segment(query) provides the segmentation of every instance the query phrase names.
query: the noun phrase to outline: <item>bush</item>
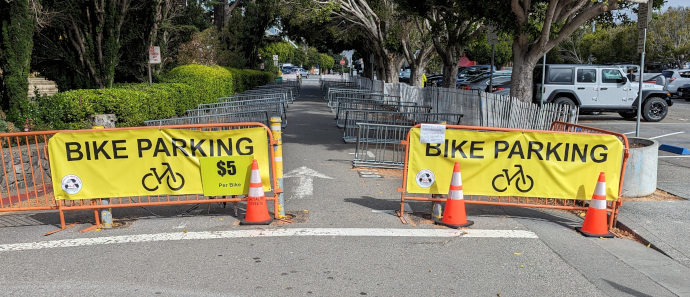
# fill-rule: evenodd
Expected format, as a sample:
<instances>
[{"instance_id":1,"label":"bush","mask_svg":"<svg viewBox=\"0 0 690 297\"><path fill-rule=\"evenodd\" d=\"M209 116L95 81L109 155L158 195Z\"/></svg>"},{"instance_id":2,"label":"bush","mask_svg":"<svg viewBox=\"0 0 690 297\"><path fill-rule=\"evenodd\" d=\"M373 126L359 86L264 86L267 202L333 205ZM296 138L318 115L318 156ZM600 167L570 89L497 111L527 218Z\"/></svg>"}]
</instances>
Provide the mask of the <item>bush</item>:
<instances>
[{"instance_id":1,"label":"bush","mask_svg":"<svg viewBox=\"0 0 690 297\"><path fill-rule=\"evenodd\" d=\"M142 83L136 84L121 84L109 89L84 89L62 92L50 97L42 96L37 98L37 106L34 111L37 126L46 129L77 129L90 128L90 116L97 114L115 114L118 120L117 127L141 126L147 120L168 118L183 115L185 111L203 103L215 102L217 98L231 95L238 91L244 91L273 81L273 74L252 70L245 70L197 65L184 65L176 68L161 77L162 82L151 85Z\"/></svg>"}]
</instances>

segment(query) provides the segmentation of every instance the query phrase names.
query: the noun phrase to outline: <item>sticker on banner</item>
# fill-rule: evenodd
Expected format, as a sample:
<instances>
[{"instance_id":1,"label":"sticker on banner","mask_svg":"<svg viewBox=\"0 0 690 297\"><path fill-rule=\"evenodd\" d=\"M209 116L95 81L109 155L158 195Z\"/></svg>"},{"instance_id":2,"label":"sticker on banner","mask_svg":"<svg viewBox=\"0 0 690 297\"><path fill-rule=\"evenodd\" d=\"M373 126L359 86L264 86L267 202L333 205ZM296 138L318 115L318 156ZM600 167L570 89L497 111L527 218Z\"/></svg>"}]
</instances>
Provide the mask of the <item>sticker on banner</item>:
<instances>
[{"instance_id":1,"label":"sticker on banner","mask_svg":"<svg viewBox=\"0 0 690 297\"><path fill-rule=\"evenodd\" d=\"M420 143L443 143L445 140L445 134L446 126L437 124L421 124L420 137Z\"/></svg>"},{"instance_id":2,"label":"sticker on banner","mask_svg":"<svg viewBox=\"0 0 690 297\"><path fill-rule=\"evenodd\" d=\"M77 176L75 175L66 175L66 176L62 178L61 182L62 188L62 190L68 194L75 194L79 192L82 188L82 183L81 179Z\"/></svg>"},{"instance_id":3,"label":"sticker on banner","mask_svg":"<svg viewBox=\"0 0 690 297\"><path fill-rule=\"evenodd\" d=\"M428 188L432 186L435 181L435 176L433 172L431 170L427 169L422 169L417 173L416 177L416 181L418 185L422 188Z\"/></svg>"}]
</instances>

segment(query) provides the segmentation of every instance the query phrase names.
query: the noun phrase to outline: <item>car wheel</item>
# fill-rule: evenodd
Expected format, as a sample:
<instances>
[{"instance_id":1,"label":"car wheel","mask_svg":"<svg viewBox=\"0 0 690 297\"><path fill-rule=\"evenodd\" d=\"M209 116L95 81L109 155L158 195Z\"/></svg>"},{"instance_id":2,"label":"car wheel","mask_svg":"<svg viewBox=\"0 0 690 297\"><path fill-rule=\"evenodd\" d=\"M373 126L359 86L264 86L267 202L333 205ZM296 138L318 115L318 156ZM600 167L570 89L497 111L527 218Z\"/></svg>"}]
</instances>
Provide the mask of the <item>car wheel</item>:
<instances>
[{"instance_id":1,"label":"car wheel","mask_svg":"<svg viewBox=\"0 0 690 297\"><path fill-rule=\"evenodd\" d=\"M651 122L656 122L660 121L665 118L668 112L668 106L666 102L662 99L657 97L652 97L646 101L643 107L642 111L642 115L645 120Z\"/></svg>"},{"instance_id":2,"label":"car wheel","mask_svg":"<svg viewBox=\"0 0 690 297\"><path fill-rule=\"evenodd\" d=\"M566 105L570 107L570 110L574 110L576 108L576 104L570 98L564 97L558 97L552 102L555 104L562 105Z\"/></svg>"},{"instance_id":3,"label":"car wheel","mask_svg":"<svg viewBox=\"0 0 690 297\"><path fill-rule=\"evenodd\" d=\"M630 110L626 111L621 111L617 112L624 118L627 119L631 119L636 118L637 114L638 113L634 110Z\"/></svg>"}]
</instances>

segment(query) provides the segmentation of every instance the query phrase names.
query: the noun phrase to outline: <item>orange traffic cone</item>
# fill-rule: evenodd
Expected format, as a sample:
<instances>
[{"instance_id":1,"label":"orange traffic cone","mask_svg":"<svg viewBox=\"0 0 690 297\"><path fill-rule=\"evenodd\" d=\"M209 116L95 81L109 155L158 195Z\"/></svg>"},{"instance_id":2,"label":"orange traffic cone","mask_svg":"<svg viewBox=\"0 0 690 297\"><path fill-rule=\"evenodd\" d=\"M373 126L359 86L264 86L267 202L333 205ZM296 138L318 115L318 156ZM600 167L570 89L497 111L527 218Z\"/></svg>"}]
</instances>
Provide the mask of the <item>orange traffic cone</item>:
<instances>
[{"instance_id":1,"label":"orange traffic cone","mask_svg":"<svg viewBox=\"0 0 690 297\"><path fill-rule=\"evenodd\" d=\"M260 175L257 161L254 159L251 166L251 172L249 188L249 192L245 216L245 219L240 222L241 225L266 225L270 224L272 220L269 214L263 189L261 177Z\"/></svg>"},{"instance_id":2,"label":"orange traffic cone","mask_svg":"<svg viewBox=\"0 0 690 297\"><path fill-rule=\"evenodd\" d=\"M473 225L475 222L466 220L465 206L462 187L462 183L459 162L456 162L454 166L452 178L448 196L446 200L445 208L443 213L443 217L441 221L435 221L439 224L454 228L467 227Z\"/></svg>"},{"instance_id":3,"label":"orange traffic cone","mask_svg":"<svg viewBox=\"0 0 690 297\"><path fill-rule=\"evenodd\" d=\"M607 207L606 196L605 173L601 172L592 198L589 205L582 227L576 229L584 235L588 237L600 237L611 238L615 236L609 231L607 221Z\"/></svg>"}]
</instances>

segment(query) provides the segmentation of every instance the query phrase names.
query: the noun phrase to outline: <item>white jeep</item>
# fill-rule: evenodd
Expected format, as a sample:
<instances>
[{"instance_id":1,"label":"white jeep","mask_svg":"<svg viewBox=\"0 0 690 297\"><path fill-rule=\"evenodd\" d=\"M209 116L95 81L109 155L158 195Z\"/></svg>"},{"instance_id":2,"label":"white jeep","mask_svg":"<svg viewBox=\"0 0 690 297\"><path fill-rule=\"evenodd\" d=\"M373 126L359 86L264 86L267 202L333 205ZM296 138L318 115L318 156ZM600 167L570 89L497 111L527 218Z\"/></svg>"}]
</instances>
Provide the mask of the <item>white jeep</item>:
<instances>
[{"instance_id":1,"label":"white jeep","mask_svg":"<svg viewBox=\"0 0 690 297\"><path fill-rule=\"evenodd\" d=\"M619 67L612 65L584 65L558 64L556 65L546 65L546 73L544 86L541 85L541 73L542 67L538 66L535 70L534 78L535 82L534 102L539 103L542 98L545 103L567 104L573 106L578 106L581 112L617 112L625 118L636 118L639 83L629 81ZM661 121L668 114L668 107L673 104L667 91L663 90L663 86L643 82L642 89L642 116L646 121L655 122Z\"/></svg>"}]
</instances>

